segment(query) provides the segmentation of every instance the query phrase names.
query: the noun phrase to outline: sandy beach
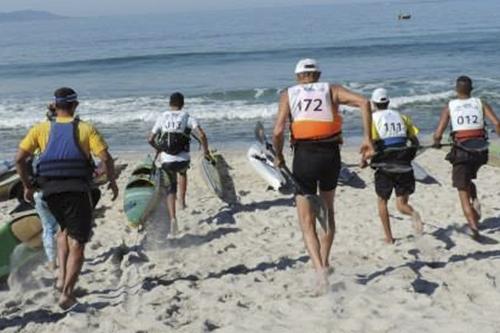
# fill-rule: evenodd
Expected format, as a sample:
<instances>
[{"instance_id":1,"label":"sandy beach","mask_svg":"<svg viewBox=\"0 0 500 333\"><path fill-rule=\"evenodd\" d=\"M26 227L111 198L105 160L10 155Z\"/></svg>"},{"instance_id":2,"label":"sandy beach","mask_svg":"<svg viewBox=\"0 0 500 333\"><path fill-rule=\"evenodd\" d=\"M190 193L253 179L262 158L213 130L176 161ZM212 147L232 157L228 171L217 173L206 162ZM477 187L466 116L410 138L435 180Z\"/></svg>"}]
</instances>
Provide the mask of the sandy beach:
<instances>
[{"instance_id":1,"label":"sandy beach","mask_svg":"<svg viewBox=\"0 0 500 333\"><path fill-rule=\"evenodd\" d=\"M356 332L500 332L499 304L500 262L500 185L499 168L484 165L477 181L483 216L481 226L484 237L482 245L467 235L457 193L451 186L450 165L444 161L444 152L431 150L418 157L417 161L435 177L439 184L426 185L417 183L417 189L410 201L421 214L426 225L423 236L414 236L410 219L397 213L392 198L390 204L393 233L397 240L394 246L383 243L382 227L377 214L372 170L355 170L366 183L365 189L342 186L337 189L336 208L337 231L332 257L334 272L330 277L331 291L323 296L314 297L314 274L303 244L292 199L268 190L246 162L245 151L221 151L229 165L239 203L229 206L211 194L200 176L199 157L195 153L193 166L189 173L188 208L178 214L181 234L174 240L166 240L166 223L159 212L142 233L127 227L122 205L123 187L131 170L142 159L141 155L120 156L119 161L130 164L119 180L122 192L115 203L110 202L110 193L106 193L98 206L94 234L87 248L86 259L76 293L80 303L70 313L58 310L52 275L41 265L30 265L10 277L11 290L0 292L0 331L5 332ZM358 162L355 150L343 150L343 160L348 163ZM8 212L14 202L0 205L0 221L8 221Z\"/></svg>"}]
</instances>

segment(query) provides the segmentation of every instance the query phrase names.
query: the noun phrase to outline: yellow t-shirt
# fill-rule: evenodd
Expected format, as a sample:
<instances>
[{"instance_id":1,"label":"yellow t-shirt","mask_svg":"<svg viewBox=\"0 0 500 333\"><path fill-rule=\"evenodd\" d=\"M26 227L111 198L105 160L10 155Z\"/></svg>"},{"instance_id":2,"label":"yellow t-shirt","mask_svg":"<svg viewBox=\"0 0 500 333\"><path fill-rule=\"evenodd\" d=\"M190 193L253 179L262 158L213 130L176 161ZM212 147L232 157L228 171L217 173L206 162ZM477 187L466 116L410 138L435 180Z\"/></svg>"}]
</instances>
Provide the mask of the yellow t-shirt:
<instances>
[{"instance_id":1,"label":"yellow t-shirt","mask_svg":"<svg viewBox=\"0 0 500 333\"><path fill-rule=\"evenodd\" d=\"M401 115L401 117L406 126L407 130L407 134L408 138L415 137L419 134L419 130L413 123L410 117L409 117L405 115ZM377 141L381 139L375 124L372 123L372 139L373 141Z\"/></svg>"},{"instance_id":2,"label":"yellow t-shirt","mask_svg":"<svg viewBox=\"0 0 500 333\"><path fill-rule=\"evenodd\" d=\"M80 120L78 124L78 137L80 146L86 154L90 157L90 154L97 156L104 151L108 147L103 137L93 125L87 122ZM34 154L38 150L43 153L48 143L51 125L49 121L44 121L33 126L29 131L25 138L20 143L19 148L29 153ZM73 117L57 117L55 122L62 123L68 123L72 121Z\"/></svg>"}]
</instances>

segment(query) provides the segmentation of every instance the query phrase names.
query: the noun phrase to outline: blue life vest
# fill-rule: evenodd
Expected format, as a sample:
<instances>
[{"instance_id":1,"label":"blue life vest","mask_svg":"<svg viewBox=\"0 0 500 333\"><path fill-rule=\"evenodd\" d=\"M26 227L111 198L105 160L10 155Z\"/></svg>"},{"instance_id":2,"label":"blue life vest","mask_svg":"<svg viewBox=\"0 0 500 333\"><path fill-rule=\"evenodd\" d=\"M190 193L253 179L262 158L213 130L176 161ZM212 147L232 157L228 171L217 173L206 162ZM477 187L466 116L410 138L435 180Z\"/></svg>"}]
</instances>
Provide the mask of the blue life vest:
<instances>
[{"instance_id":1,"label":"blue life vest","mask_svg":"<svg viewBox=\"0 0 500 333\"><path fill-rule=\"evenodd\" d=\"M52 119L48 143L46 148L39 158L37 166L37 176L52 179L66 179L79 178L91 180L93 171L91 160L83 151L79 144L77 136L78 118L69 123L58 123Z\"/></svg>"},{"instance_id":2,"label":"blue life vest","mask_svg":"<svg viewBox=\"0 0 500 333\"><path fill-rule=\"evenodd\" d=\"M384 139L381 140L384 147L384 148L391 147L402 147L406 146L407 141L407 137L393 137Z\"/></svg>"}]
</instances>

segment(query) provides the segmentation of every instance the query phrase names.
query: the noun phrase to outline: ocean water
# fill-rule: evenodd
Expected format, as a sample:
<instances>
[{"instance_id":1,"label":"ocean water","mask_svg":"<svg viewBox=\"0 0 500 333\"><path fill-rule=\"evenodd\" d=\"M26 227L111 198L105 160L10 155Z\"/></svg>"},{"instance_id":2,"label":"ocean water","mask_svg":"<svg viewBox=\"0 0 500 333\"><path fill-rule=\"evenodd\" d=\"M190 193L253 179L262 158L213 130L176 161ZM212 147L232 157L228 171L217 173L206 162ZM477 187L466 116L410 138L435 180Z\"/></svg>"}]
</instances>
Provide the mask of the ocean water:
<instances>
[{"instance_id":1,"label":"ocean water","mask_svg":"<svg viewBox=\"0 0 500 333\"><path fill-rule=\"evenodd\" d=\"M169 93L180 90L187 96L186 109L199 119L214 147L241 146L253 141L253 126L256 120L263 120L270 130L276 111L279 91L294 83L293 69L298 59L309 56L318 59L322 68L322 79L343 85L368 97L375 87L385 86L391 94L393 106L411 116L426 137L435 128L441 108L453 94L454 78L465 73L473 78L476 86L475 94L485 99L500 111L500 22L496 15L500 10L500 0L449 1L421 1L331 5L119 17L77 18L51 21L0 23L0 157L11 156L20 140L30 126L44 117L46 104L50 101L53 91L60 86L73 86L80 94L79 116L95 123L116 152L147 149L145 139L156 117L167 108ZM355 142L361 133L359 111L343 107L347 142ZM400 11L412 13L412 20L398 21L397 16Z\"/></svg>"}]
</instances>

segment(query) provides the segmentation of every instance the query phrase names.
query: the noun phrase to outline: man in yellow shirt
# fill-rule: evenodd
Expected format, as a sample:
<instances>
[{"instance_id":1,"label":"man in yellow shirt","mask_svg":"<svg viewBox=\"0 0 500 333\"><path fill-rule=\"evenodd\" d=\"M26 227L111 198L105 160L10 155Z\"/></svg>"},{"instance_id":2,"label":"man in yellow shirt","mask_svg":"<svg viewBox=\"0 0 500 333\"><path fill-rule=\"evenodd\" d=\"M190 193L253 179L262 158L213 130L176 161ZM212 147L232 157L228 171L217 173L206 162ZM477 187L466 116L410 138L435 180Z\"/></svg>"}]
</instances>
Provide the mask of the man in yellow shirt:
<instances>
[{"instance_id":1,"label":"man in yellow shirt","mask_svg":"<svg viewBox=\"0 0 500 333\"><path fill-rule=\"evenodd\" d=\"M413 124L410 118L388 108L390 101L386 90L380 87L373 92L371 99L373 105L372 120L372 137L376 147L377 154L371 158L371 162L375 166L375 188L378 198L378 208L385 235L385 241L390 244L395 243L391 230L388 208L388 202L394 189L396 195L397 209L403 214L411 216L417 233L422 233L422 222L420 216L408 202L410 196L415 190L415 179L411 164L416 154L416 148L419 143L417 137L419 130ZM398 172L390 171L390 165L396 165L402 168ZM408 139L414 144L411 148L407 148ZM368 165L364 160L364 166Z\"/></svg>"},{"instance_id":2,"label":"man in yellow shirt","mask_svg":"<svg viewBox=\"0 0 500 333\"><path fill-rule=\"evenodd\" d=\"M34 186L29 177L29 166L27 162L36 151L41 152L37 162L36 171L36 183L40 188L51 212L59 223L61 230L57 238L59 266L59 271L56 286L62 293L59 300L60 308L67 309L77 302L73 294L74 287L79 276L84 259L84 248L90 237L91 231L93 208L90 186L93 172L92 155L99 157L106 166L114 201L118 194L118 188L115 180L113 161L108 151L108 146L100 134L91 124L81 121L74 116L78 103L76 92L70 88L60 88L54 92L55 102L55 119L37 124L31 128L25 138L21 141L16 158L16 166L24 187L25 201L33 201Z\"/></svg>"}]
</instances>

